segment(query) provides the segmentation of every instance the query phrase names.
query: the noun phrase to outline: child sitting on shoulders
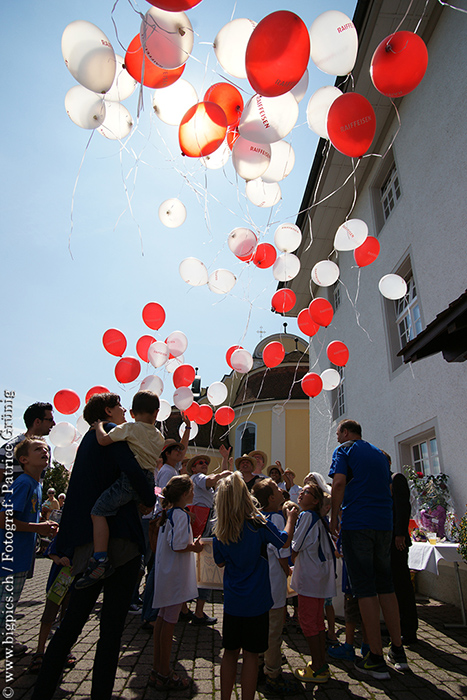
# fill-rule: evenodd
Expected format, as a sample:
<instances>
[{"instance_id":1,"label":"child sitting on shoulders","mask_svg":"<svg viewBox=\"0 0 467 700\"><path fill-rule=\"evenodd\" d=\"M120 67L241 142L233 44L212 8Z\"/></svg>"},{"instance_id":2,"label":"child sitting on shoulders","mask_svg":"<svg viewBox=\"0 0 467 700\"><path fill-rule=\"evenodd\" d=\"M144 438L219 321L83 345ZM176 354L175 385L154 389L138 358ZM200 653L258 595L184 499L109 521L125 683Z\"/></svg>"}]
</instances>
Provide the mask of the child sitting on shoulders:
<instances>
[{"instance_id":1,"label":"child sitting on shoulders","mask_svg":"<svg viewBox=\"0 0 467 700\"><path fill-rule=\"evenodd\" d=\"M126 441L150 483L154 488L154 476L165 440L155 425L160 403L157 395L149 391L140 391L134 396L130 413L136 422L117 425L106 434L103 422L99 421L93 424L99 445L106 446L119 441ZM119 508L132 500L139 500L139 496L132 486L127 476L123 472L118 479L107 489L103 492L94 505L91 514L93 526L94 554L85 573L74 583L77 589L85 588L112 574L114 570L107 555L109 536L108 517L116 515Z\"/></svg>"},{"instance_id":2,"label":"child sitting on shoulders","mask_svg":"<svg viewBox=\"0 0 467 700\"><path fill-rule=\"evenodd\" d=\"M324 599L336 595L334 554L330 537L320 514L323 503L323 491L314 483L309 483L301 490L298 500L301 511L294 534L292 544L292 558L294 565L291 586L298 594L298 610L300 625L309 645L311 661L304 669L296 669L295 675L298 679L309 682L320 683L326 682L330 676L328 665L325 661L326 647L324 616Z\"/></svg>"},{"instance_id":3,"label":"child sitting on shoulders","mask_svg":"<svg viewBox=\"0 0 467 700\"><path fill-rule=\"evenodd\" d=\"M241 677L242 700L253 700L256 690L258 670L258 656L268 649L269 621L269 611L274 603L271 593L268 563L262 555L263 545L270 544L279 549L289 546L297 516L296 511L288 510L285 528L282 532L258 510L256 504L239 472L235 472L219 482L215 498L215 518L213 548L214 558L218 566L224 567L224 601L223 642L224 652L221 664L221 699L228 700L231 696L236 677L238 656L243 649L243 659Z\"/></svg>"}]
</instances>

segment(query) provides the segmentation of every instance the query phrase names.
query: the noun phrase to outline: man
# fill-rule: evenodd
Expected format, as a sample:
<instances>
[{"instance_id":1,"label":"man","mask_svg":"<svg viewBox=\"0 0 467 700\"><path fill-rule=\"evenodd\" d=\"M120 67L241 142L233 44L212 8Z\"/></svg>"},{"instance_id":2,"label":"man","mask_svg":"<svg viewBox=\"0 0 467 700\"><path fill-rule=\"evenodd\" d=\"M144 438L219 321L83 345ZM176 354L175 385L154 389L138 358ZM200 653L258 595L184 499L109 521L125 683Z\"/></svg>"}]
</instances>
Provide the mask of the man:
<instances>
[{"instance_id":1,"label":"man","mask_svg":"<svg viewBox=\"0 0 467 700\"><path fill-rule=\"evenodd\" d=\"M235 460L235 467L241 474L249 491L251 492L253 485L260 479L264 478L264 474L262 477L260 474L254 473L256 466L256 462L254 458L250 456L245 454Z\"/></svg>"},{"instance_id":2,"label":"man","mask_svg":"<svg viewBox=\"0 0 467 700\"><path fill-rule=\"evenodd\" d=\"M36 402L28 407L23 415L23 419L27 430L13 439L7 442L0 447L0 482L4 477L5 470L9 478L15 479L23 472L20 463L14 458L14 448L26 438L37 437L44 437L48 435L55 424L52 411L54 409L50 403Z\"/></svg>"},{"instance_id":3,"label":"man","mask_svg":"<svg viewBox=\"0 0 467 700\"><path fill-rule=\"evenodd\" d=\"M119 509L117 515L108 519L110 532L109 557L115 570L112 575L90 587L78 590L73 589L66 615L48 647L33 695L34 700L50 700L54 693L67 657L89 616L102 589L103 601L100 622L100 634L94 661L91 694L92 700L110 700L115 679L122 632L145 548L143 532L136 502L131 501ZM76 456L57 538L57 553L73 560L72 574L78 575L84 572L93 550L93 530L90 512L96 500L118 477L122 469L146 506L152 508L155 500L154 492L126 442L118 442L106 447L99 446L94 430L89 430L82 440ZM106 421L106 430L125 422L125 409L121 406L119 396L109 393L92 395L82 414L89 425L98 420Z\"/></svg>"},{"instance_id":4,"label":"man","mask_svg":"<svg viewBox=\"0 0 467 700\"><path fill-rule=\"evenodd\" d=\"M386 659L399 671L409 668L401 641L399 610L392 580L390 555L393 525L392 516L391 478L388 460L378 448L361 439L361 426L354 420L344 420L339 424L336 435L340 446L334 451L329 475L332 479L332 503L331 534L338 535L338 512L342 504L341 534L344 559L349 577L353 596L357 597L371 652L355 663L355 667L362 672L380 680L390 679L390 675L383 657L380 624L380 605L392 643Z\"/></svg>"},{"instance_id":5,"label":"man","mask_svg":"<svg viewBox=\"0 0 467 700\"><path fill-rule=\"evenodd\" d=\"M266 466L268 462L268 457L266 453L260 450L255 450L248 453L249 457L253 458L255 464L255 468L253 472L254 475L259 475L264 477L263 470Z\"/></svg>"}]
</instances>

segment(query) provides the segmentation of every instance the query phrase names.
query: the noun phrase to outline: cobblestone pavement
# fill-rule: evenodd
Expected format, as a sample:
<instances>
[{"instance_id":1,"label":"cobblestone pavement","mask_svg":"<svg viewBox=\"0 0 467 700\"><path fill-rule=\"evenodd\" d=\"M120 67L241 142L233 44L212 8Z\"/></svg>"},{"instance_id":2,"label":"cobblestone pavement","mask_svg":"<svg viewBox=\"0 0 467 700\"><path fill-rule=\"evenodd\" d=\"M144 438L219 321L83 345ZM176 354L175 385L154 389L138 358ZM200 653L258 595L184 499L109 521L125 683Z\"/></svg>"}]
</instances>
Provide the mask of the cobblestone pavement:
<instances>
[{"instance_id":1,"label":"cobblestone pavement","mask_svg":"<svg viewBox=\"0 0 467 700\"><path fill-rule=\"evenodd\" d=\"M460 623L460 612L456 607L429 600L418 603L420 621L419 642L406 649L411 671L402 673L391 669L391 681L378 681L363 677L354 670L352 663L330 661L331 677L329 682L320 686L308 684L294 697L323 700L371 699L378 700L429 700L467 697L467 629L445 629L444 623ZM174 630L173 661L177 671L194 679L190 690L175 693L162 692L146 687L152 664L152 635L142 629L139 615L128 615L122 641L121 655L116 676L113 697L128 700L165 700L170 697L192 697L201 700L212 700L220 697L219 667L220 663L222 606L220 593L214 593L215 602L206 605L206 613L218 617L218 623L213 628L199 628L186 623L179 623ZM64 673L61 683L53 700L90 698L91 676L95 647L98 637L99 601L74 649L78 662L74 669ZM17 621L17 639L35 649L44 602L45 585L50 565L50 560L37 559L34 578L27 581L16 613L25 615ZM294 669L304 665L309 659L306 642L299 629L290 624L283 640L283 652L287 660L283 668L284 675L290 677ZM32 653L15 659L14 669L13 694L6 687L2 697L29 700L36 676L26 674ZM0 661L0 683L5 686L4 661ZM257 698L274 697L264 694L260 685ZM342 625L338 625L338 632L342 642L344 634ZM236 697L240 698L240 690L238 686Z\"/></svg>"}]
</instances>

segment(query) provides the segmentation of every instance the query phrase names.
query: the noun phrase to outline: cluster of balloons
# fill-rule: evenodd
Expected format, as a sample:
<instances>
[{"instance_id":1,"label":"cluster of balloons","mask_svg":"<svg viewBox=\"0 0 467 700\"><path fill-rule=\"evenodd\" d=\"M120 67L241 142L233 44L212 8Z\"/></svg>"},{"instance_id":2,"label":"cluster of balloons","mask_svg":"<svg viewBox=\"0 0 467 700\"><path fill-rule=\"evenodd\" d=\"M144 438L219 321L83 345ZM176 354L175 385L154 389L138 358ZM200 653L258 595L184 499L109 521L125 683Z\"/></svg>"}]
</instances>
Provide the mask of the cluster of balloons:
<instances>
[{"instance_id":1,"label":"cluster of balloons","mask_svg":"<svg viewBox=\"0 0 467 700\"><path fill-rule=\"evenodd\" d=\"M305 394L313 398L319 395L322 390L331 391L335 389L339 386L341 379L339 371L333 368L328 368L319 374L312 372L307 373L301 380L301 385ZM349 359L349 351L346 345L341 341L333 341L327 345L326 353L328 358L335 366L344 367L347 363Z\"/></svg>"},{"instance_id":2,"label":"cluster of balloons","mask_svg":"<svg viewBox=\"0 0 467 700\"><path fill-rule=\"evenodd\" d=\"M125 138L130 132L133 125L133 120L128 110L121 102L129 97L135 90L137 83L126 70L123 57L116 55L109 39L95 24L82 20L76 20L68 25L63 32L61 45L63 58L68 69L79 84L71 88L67 93L65 99L65 109L72 121L78 126L84 129L96 129L105 137L112 140Z\"/></svg>"}]
</instances>

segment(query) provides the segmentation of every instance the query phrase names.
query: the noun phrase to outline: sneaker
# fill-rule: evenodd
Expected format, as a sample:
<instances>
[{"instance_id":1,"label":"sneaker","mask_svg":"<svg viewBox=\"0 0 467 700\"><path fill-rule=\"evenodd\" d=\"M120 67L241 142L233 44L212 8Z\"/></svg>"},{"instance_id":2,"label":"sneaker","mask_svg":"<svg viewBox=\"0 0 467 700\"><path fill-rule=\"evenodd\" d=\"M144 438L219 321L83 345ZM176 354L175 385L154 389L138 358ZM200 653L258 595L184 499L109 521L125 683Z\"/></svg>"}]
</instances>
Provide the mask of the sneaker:
<instances>
[{"instance_id":1,"label":"sneaker","mask_svg":"<svg viewBox=\"0 0 467 700\"><path fill-rule=\"evenodd\" d=\"M295 695L303 690L302 686L296 679L285 679L281 674L276 678L266 678L265 687L271 693L279 695Z\"/></svg>"},{"instance_id":2,"label":"sneaker","mask_svg":"<svg viewBox=\"0 0 467 700\"><path fill-rule=\"evenodd\" d=\"M209 617L207 614L203 613L203 618L198 618L195 614L191 619L191 624L197 626L206 626L213 625L217 622L217 618L213 617Z\"/></svg>"},{"instance_id":3,"label":"sneaker","mask_svg":"<svg viewBox=\"0 0 467 700\"><path fill-rule=\"evenodd\" d=\"M134 603L129 606L128 613L136 615L142 612L142 606L140 606L137 604Z\"/></svg>"},{"instance_id":4,"label":"sneaker","mask_svg":"<svg viewBox=\"0 0 467 700\"><path fill-rule=\"evenodd\" d=\"M361 655L363 658L369 653L370 649L370 648L369 644L363 642L360 651Z\"/></svg>"},{"instance_id":5,"label":"sneaker","mask_svg":"<svg viewBox=\"0 0 467 700\"><path fill-rule=\"evenodd\" d=\"M353 661L355 658L355 651L353 645L346 643L344 643L336 647L331 647L327 649L327 652L331 658L342 660L346 660Z\"/></svg>"},{"instance_id":6,"label":"sneaker","mask_svg":"<svg viewBox=\"0 0 467 700\"><path fill-rule=\"evenodd\" d=\"M326 646L329 647L338 647L340 644L339 640L336 638L337 639L332 639L328 637L327 632L326 635Z\"/></svg>"},{"instance_id":7,"label":"sneaker","mask_svg":"<svg viewBox=\"0 0 467 700\"><path fill-rule=\"evenodd\" d=\"M330 677L330 672L326 665L317 671L313 671L313 670L309 664L303 669L296 669L294 672L295 677L301 681L319 683L324 683L328 681Z\"/></svg>"},{"instance_id":8,"label":"sneaker","mask_svg":"<svg viewBox=\"0 0 467 700\"><path fill-rule=\"evenodd\" d=\"M180 612L178 620L179 622L182 621L189 621L193 619L194 618L194 614L192 611L188 610L188 612Z\"/></svg>"},{"instance_id":9,"label":"sneaker","mask_svg":"<svg viewBox=\"0 0 467 700\"><path fill-rule=\"evenodd\" d=\"M382 656L377 661L371 659L371 653L369 652L364 658L356 660L354 664L355 669L378 680L386 680L390 679L389 670Z\"/></svg>"},{"instance_id":10,"label":"sneaker","mask_svg":"<svg viewBox=\"0 0 467 700\"><path fill-rule=\"evenodd\" d=\"M401 671L409 669L405 652L403 646L397 647L391 645L387 655L387 661L393 665L396 670Z\"/></svg>"},{"instance_id":11,"label":"sneaker","mask_svg":"<svg viewBox=\"0 0 467 700\"><path fill-rule=\"evenodd\" d=\"M89 564L82 577L77 580L75 584L75 589L82 589L90 586L102 579L106 578L114 573L114 569L108 557L101 560L97 560L91 557Z\"/></svg>"},{"instance_id":12,"label":"sneaker","mask_svg":"<svg viewBox=\"0 0 467 700\"><path fill-rule=\"evenodd\" d=\"M13 656L19 656L25 654L28 650L28 645L24 644L14 641L13 646Z\"/></svg>"}]
</instances>

